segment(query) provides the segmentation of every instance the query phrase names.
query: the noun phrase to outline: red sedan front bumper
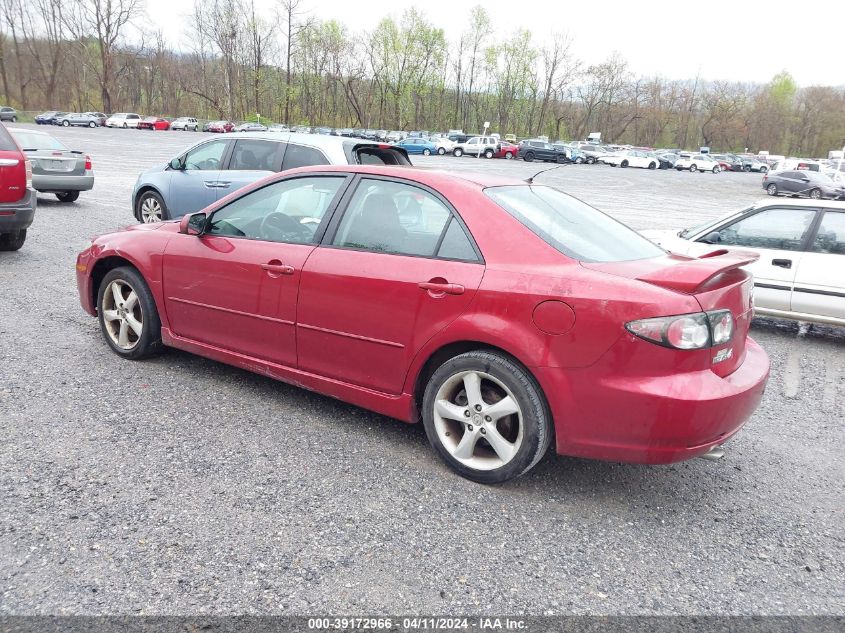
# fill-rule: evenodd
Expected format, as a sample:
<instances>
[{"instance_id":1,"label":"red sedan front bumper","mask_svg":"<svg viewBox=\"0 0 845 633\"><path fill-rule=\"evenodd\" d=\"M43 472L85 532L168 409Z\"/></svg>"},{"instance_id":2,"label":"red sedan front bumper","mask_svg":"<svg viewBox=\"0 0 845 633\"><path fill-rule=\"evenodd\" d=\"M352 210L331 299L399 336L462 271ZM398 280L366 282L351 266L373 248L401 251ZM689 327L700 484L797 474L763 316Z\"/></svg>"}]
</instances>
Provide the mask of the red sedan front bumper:
<instances>
[{"instance_id":1,"label":"red sedan front bumper","mask_svg":"<svg viewBox=\"0 0 845 633\"><path fill-rule=\"evenodd\" d=\"M601 361L588 368L572 370L553 368L534 368L535 373L548 398L555 422L556 449L559 454L615 461L654 464L677 462L704 454L712 447L723 443L740 429L760 403L769 376L769 360L764 350L749 337L744 361L731 375L720 377L710 370L635 378L617 375Z\"/></svg>"}]
</instances>

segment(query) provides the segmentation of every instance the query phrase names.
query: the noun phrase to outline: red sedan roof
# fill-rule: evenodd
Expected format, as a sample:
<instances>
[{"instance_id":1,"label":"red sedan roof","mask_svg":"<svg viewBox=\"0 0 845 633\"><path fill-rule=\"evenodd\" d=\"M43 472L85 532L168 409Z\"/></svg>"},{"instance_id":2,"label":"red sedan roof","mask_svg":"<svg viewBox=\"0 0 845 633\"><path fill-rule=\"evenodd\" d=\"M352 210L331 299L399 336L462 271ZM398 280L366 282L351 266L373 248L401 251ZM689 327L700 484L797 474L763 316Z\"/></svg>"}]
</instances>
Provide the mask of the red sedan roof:
<instances>
[{"instance_id":1,"label":"red sedan roof","mask_svg":"<svg viewBox=\"0 0 845 633\"><path fill-rule=\"evenodd\" d=\"M322 165L298 168L284 173L297 173L337 171L341 172L379 175L410 179L437 189L440 186L453 184L460 182L482 188L495 186L518 185L526 184L524 180L514 178L474 172L465 172L461 173L449 172L443 170L417 167L404 167L377 165Z\"/></svg>"}]
</instances>

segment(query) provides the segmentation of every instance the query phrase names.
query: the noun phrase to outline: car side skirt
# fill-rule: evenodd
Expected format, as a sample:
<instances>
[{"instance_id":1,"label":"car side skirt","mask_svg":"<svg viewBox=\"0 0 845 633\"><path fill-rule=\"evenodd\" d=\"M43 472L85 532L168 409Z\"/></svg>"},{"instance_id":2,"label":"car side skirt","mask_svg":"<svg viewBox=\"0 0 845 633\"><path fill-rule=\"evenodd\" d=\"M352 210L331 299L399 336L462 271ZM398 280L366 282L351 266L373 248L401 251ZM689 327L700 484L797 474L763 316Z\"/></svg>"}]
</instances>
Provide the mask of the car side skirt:
<instances>
[{"instance_id":1,"label":"car side skirt","mask_svg":"<svg viewBox=\"0 0 845 633\"><path fill-rule=\"evenodd\" d=\"M821 324L832 325L845 326L845 319L829 316L811 314L766 308L755 305L754 312L754 316L763 316L781 318Z\"/></svg>"},{"instance_id":2,"label":"car side skirt","mask_svg":"<svg viewBox=\"0 0 845 633\"><path fill-rule=\"evenodd\" d=\"M162 327L162 341L165 345L233 366L346 402L405 422L417 422L416 418L413 414L413 396L405 393L399 395L389 394L299 370L295 368L270 362L175 335L167 327Z\"/></svg>"}]
</instances>

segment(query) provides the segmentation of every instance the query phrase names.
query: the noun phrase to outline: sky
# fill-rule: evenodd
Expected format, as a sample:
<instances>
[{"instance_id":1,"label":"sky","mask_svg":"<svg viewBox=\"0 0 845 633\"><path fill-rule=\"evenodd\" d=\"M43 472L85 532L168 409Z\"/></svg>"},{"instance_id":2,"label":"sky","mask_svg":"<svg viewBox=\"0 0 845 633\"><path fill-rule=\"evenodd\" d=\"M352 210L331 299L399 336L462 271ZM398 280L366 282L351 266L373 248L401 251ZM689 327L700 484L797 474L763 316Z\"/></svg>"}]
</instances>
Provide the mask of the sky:
<instances>
[{"instance_id":1,"label":"sky","mask_svg":"<svg viewBox=\"0 0 845 633\"><path fill-rule=\"evenodd\" d=\"M574 38L574 55L588 64L600 63L617 50L628 62L633 73L649 76L658 75L668 79L683 79L722 80L765 83L782 70L790 72L800 85L845 85L845 40L841 34L845 19L845 0L815 0L808 2L765 0L761 2L682 0L647 0L638 2L615 0L388 0L303 0L309 16L319 19L337 19L356 33L373 29L381 18L390 14L398 18L404 9L415 5L437 26L443 28L449 41L456 41L468 25L470 9L480 3L487 10L498 39L521 27L530 30L535 44L548 42L553 31L568 31ZM193 5L191 0L177 4L167 0L146 0L150 27L161 29L172 47L187 50L185 26ZM255 0L258 9L269 17L275 14L275 0Z\"/></svg>"}]
</instances>

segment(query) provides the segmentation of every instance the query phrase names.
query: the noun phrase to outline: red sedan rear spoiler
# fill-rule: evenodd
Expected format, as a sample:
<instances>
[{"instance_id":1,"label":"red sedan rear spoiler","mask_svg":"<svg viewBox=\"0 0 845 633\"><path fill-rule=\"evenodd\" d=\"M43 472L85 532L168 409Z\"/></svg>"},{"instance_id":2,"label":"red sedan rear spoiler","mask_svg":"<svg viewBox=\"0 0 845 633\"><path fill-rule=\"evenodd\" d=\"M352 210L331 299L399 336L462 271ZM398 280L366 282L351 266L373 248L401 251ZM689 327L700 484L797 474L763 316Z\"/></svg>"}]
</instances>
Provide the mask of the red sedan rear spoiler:
<instances>
[{"instance_id":1,"label":"red sedan rear spoiler","mask_svg":"<svg viewBox=\"0 0 845 633\"><path fill-rule=\"evenodd\" d=\"M749 264L759 259L759 254L748 252L732 252L722 249L703 255L696 259L691 259L644 274L636 279L652 284L686 293L693 293L713 278L721 274Z\"/></svg>"}]
</instances>

